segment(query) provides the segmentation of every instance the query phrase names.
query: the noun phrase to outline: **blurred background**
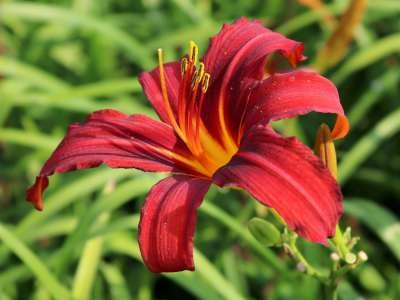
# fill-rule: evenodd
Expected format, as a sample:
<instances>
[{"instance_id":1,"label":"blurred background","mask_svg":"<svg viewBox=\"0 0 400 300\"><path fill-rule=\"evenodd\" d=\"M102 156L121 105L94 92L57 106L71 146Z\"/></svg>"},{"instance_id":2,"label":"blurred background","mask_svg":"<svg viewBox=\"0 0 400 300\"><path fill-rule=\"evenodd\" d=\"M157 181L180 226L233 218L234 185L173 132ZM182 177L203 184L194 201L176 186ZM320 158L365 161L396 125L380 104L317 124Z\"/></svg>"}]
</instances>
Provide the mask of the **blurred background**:
<instances>
[{"instance_id":1,"label":"blurred background","mask_svg":"<svg viewBox=\"0 0 400 300\"><path fill-rule=\"evenodd\" d=\"M208 44L208 38L218 32L221 25L242 16L259 19L268 27L304 43L307 59L302 66L315 68L336 83L351 124L350 136L337 144L339 163L339 180L343 188L345 213L341 227L351 226L353 234L361 238L357 248L367 252L369 261L346 277L339 285L339 299L400 299L400 138L400 0L338 0L328 1L306 0L101 0L19 1L1 0L0 7L0 299L140 299L202 299L206 300L281 299L324 299L320 283L298 272L293 262L279 249L263 247L250 236L246 223L254 216L268 218L267 211L239 191L211 189L200 209L195 239L196 272L154 275L142 265L136 238L139 213L146 192L161 176L132 170L111 170L104 167L54 176L45 198L45 210L39 214L25 200L25 190L33 181L40 168L72 122L82 122L91 111L112 107L128 113L142 113L155 116L141 91L136 78L140 71L156 66L156 48L163 47L167 60L179 58L186 52L189 39L196 41L203 53ZM276 127L286 135L296 135L312 147L315 134L322 120L332 123L326 116L311 115L278 123ZM302 241L305 254L314 264L323 268L329 266L329 249Z\"/></svg>"}]
</instances>

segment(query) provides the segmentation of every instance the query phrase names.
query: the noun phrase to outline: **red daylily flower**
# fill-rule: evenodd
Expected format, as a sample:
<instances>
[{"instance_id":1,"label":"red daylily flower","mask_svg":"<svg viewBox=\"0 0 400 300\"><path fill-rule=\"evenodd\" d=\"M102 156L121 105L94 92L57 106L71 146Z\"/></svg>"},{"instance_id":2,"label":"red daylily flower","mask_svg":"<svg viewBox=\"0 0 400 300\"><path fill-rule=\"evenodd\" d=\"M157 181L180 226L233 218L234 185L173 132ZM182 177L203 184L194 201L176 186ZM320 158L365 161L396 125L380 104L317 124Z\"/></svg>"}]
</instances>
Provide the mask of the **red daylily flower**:
<instances>
[{"instance_id":1,"label":"red daylily flower","mask_svg":"<svg viewBox=\"0 0 400 300\"><path fill-rule=\"evenodd\" d=\"M292 117L314 111L339 115L331 137L340 138L347 134L349 127L340 102L337 90L330 81L313 72L301 70L279 73L270 61L271 54L278 52L294 67L302 58L303 45L265 28L258 22L242 18L226 26L212 39L202 62L198 63L198 47L191 41L189 54L180 61L164 64L162 50L159 50L159 67L149 72L142 73L139 79L145 93L160 117L161 122L142 115L129 116L114 110L103 110L92 113L83 125L71 125L65 137L43 167L35 183L27 192L27 199L33 203L37 209L42 210L42 194L48 183L47 177L56 172L60 173L80 169L96 167L103 163L112 168L135 168L147 171L172 172L172 176L162 180L151 189L142 208L139 229L139 243L143 259L148 268L154 272L193 270L193 238L196 220L196 211L212 182L221 187L232 186L244 189L260 202L275 209L293 230L304 238L314 242L325 244L334 233L335 227L342 213L341 192L336 182L319 158L307 147L294 138L286 138L275 132L270 125L271 121Z\"/></svg>"}]
</instances>

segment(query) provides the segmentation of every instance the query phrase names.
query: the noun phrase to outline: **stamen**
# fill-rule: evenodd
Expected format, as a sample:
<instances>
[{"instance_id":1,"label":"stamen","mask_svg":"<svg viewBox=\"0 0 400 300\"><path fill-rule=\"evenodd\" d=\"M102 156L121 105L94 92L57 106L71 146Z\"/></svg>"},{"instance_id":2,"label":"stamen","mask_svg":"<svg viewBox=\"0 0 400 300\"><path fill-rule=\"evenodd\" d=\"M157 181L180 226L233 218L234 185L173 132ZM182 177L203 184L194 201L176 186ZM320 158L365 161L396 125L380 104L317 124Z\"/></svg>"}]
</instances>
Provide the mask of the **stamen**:
<instances>
[{"instance_id":1,"label":"stamen","mask_svg":"<svg viewBox=\"0 0 400 300\"><path fill-rule=\"evenodd\" d=\"M199 82L201 81L203 77L205 72L205 68L203 63L200 63L198 67L198 70L196 72L196 81Z\"/></svg>"},{"instance_id":2,"label":"stamen","mask_svg":"<svg viewBox=\"0 0 400 300\"><path fill-rule=\"evenodd\" d=\"M182 140L186 142L186 138L184 134L182 132L177 123L173 112L170 103L168 95L165 77L164 64L163 54L163 50L159 47L158 51L159 69L161 90L163 98L164 106L165 109L169 119L172 125L176 132L181 138Z\"/></svg>"},{"instance_id":3,"label":"stamen","mask_svg":"<svg viewBox=\"0 0 400 300\"><path fill-rule=\"evenodd\" d=\"M186 73L188 66L188 62L187 58L183 58L181 61L181 72L182 76Z\"/></svg>"},{"instance_id":4,"label":"stamen","mask_svg":"<svg viewBox=\"0 0 400 300\"><path fill-rule=\"evenodd\" d=\"M201 91L202 93L200 97L199 102L197 106L197 110L195 114L195 124L194 135L196 144L198 148L201 148L201 143L199 133L200 135L200 131L201 113L205 94L207 91L209 85L210 79L210 74L205 72L202 78L201 83Z\"/></svg>"},{"instance_id":5,"label":"stamen","mask_svg":"<svg viewBox=\"0 0 400 300\"><path fill-rule=\"evenodd\" d=\"M191 88L194 90L195 87L197 82L197 70L193 75L191 81Z\"/></svg>"},{"instance_id":6,"label":"stamen","mask_svg":"<svg viewBox=\"0 0 400 300\"><path fill-rule=\"evenodd\" d=\"M202 93L205 94L207 92L210 80L210 75L209 73L205 73L202 80Z\"/></svg>"},{"instance_id":7,"label":"stamen","mask_svg":"<svg viewBox=\"0 0 400 300\"><path fill-rule=\"evenodd\" d=\"M199 53L198 47L196 43L192 41L190 41L189 44L189 61L190 61L195 64L197 64L198 58L198 51Z\"/></svg>"},{"instance_id":8,"label":"stamen","mask_svg":"<svg viewBox=\"0 0 400 300\"><path fill-rule=\"evenodd\" d=\"M170 103L167 87L168 79L165 73L164 58L162 49L158 49L159 77L164 108L171 125L176 133L186 145L194 157L185 160L178 156L173 156L178 162L188 165L200 173L208 177L220 166L224 164L230 159L231 155L224 149L222 144L211 136L202 121L201 117L202 107L205 100L205 95L209 87L211 78L210 74L206 72L204 63L200 62L198 57L199 51L197 46L192 40L189 44L189 51L188 55L182 58L180 67L181 75L177 103L177 117Z\"/></svg>"},{"instance_id":9,"label":"stamen","mask_svg":"<svg viewBox=\"0 0 400 300\"><path fill-rule=\"evenodd\" d=\"M191 138L188 139L191 140L193 150L197 153L194 154L200 154L203 150L197 146L200 144L196 142L195 136L196 124L195 125L196 119L196 115L197 117L196 111L198 107L198 104L196 100L198 95L198 91L201 80L199 80L201 74L200 73L201 71L204 75L204 64L203 67L199 66L199 69L194 73L192 79L192 90L191 92L189 105L187 113L186 125L185 128L186 132L190 133Z\"/></svg>"}]
</instances>

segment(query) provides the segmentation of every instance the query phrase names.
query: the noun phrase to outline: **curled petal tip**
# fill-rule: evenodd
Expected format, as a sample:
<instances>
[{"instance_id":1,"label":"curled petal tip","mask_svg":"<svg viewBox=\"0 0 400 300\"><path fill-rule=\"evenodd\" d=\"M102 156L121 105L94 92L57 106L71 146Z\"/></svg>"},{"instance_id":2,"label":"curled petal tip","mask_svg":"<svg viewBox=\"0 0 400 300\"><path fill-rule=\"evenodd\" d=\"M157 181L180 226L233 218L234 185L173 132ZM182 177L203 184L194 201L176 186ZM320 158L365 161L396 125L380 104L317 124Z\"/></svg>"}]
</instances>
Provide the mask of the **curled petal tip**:
<instances>
[{"instance_id":1,"label":"curled petal tip","mask_svg":"<svg viewBox=\"0 0 400 300\"><path fill-rule=\"evenodd\" d=\"M331 138L335 140L343 138L347 135L350 129L350 125L348 120L346 116L338 114L337 117L336 122L331 134Z\"/></svg>"},{"instance_id":2,"label":"curled petal tip","mask_svg":"<svg viewBox=\"0 0 400 300\"><path fill-rule=\"evenodd\" d=\"M43 210L43 206L42 195L45 189L47 188L48 184L48 178L45 176L37 176L35 182L26 192L26 197L27 201L31 202L37 210L41 211Z\"/></svg>"}]
</instances>

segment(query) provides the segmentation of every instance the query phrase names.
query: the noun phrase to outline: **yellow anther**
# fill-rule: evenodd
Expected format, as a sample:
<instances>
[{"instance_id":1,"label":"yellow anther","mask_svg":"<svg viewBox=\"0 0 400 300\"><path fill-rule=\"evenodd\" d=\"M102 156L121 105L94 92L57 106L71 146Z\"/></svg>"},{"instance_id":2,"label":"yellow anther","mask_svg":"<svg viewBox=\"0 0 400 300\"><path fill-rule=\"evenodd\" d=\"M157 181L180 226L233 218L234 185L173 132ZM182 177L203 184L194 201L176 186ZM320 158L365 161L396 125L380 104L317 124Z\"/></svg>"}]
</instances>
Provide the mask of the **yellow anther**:
<instances>
[{"instance_id":1,"label":"yellow anther","mask_svg":"<svg viewBox=\"0 0 400 300\"><path fill-rule=\"evenodd\" d=\"M191 85L192 89L195 89L201 81L203 77L204 73L204 64L202 63L200 63L193 75L192 78Z\"/></svg>"},{"instance_id":2,"label":"yellow anther","mask_svg":"<svg viewBox=\"0 0 400 300\"><path fill-rule=\"evenodd\" d=\"M188 64L188 62L187 58L183 58L181 61L181 71L182 75L186 73L185 72L187 71Z\"/></svg>"},{"instance_id":3,"label":"yellow anther","mask_svg":"<svg viewBox=\"0 0 400 300\"><path fill-rule=\"evenodd\" d=\"M193 63L193 64L197 64L198 58L198 54L199 50L197 44L195 42L191 41L189 43L189 61Z\"/></svg>"},{"instance_id":4,"label":"yellow anther","mask_svg":"<svg viewBox=\"0 0 400 300\"><path fill-rule=\"evenodd\" d=\"M204 64L202 63L200 63L197 70L196 71L196 81L199 82L202 80L204 73L205 69L204 68Z\"/></svg>"},{"instance_id":5,"label":"yellow anther","mask_svg":"<svg viewBox=\"0 0 400 300\"><path fill-rule=\"evenodd\" d=\"M202 81L202 93L206 93L207 90L209 85L210 78L210 74L208 73L204 73L204 75Z\"/></svg>"}]
</instances>

